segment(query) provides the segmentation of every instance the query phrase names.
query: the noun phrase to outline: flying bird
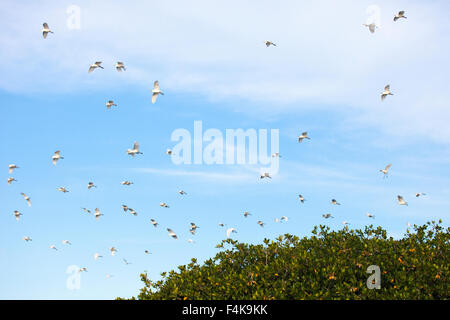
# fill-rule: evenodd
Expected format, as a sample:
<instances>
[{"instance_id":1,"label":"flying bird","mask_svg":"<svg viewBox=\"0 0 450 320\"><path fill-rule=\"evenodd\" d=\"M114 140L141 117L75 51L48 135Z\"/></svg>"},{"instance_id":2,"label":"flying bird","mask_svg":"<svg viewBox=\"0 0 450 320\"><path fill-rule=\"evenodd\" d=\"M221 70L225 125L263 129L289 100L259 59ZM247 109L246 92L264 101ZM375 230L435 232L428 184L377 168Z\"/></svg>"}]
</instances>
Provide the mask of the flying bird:
<instances>
[{"instance_id":1,"label":"flying bird","mask_svg":"<svg viewBox=\"0 0 450 320\"><path fill-rule=\"evenodd\" d=\"M159 94L164 95L164 94L160 89L159 82L157 81L154 82L154 87L152 91L152 103L154 104L156 101Z\"/></svg>"},{"instance_id":2,"label":"flying bird","mask_svg":"<svg viewBox=\"0 0 450 320\"><path fill-rule=\"evenodd\" d=\"M10 174L12 173L14 169L18 169L19 168L18 166L14 164L11 164L8 166L9 170L9 174Z\"/></svg>"},{"instance_id":3,"label":"flying bird","mask_svg":"<svg viewBox=\"0 0 450 320\"><path fill-rule=\"evenodd\" d=\"M57 166L56 165L57 163L60 159L64 159L65 158L60 155L60 150L57 150L52 157L52 161L53 165Z\"/></svg>"},{"instance_id":4,"label":"flying bird","mask_svg":"<svg viewBox=\"0 0 450 320\"><path fill-rule=\"evenodd\" d=\"M169 208L169 204L168 206L165 202L163 202L159 204L160 206L165 208Z\"/></svg>"},{"instance_id":5,"label":"flying bird","mask_svg":"<svg viewBox=\"0 0 450 320\"><path fill-rule=\"evenodd\" d=\"M414 196L418 197L426 195L427 194L422 192L420 193L416 193L416 195Z\"/></svg>"},{"instance_id":6,"label":"flying bird","mask_svg":"<svg viewBox=\"0 0 450 320\"><path fill-rule=\"evenodd\" d=\"M228 239L230 237L231 233L237 233L237 230L234 228L230 228L226 230L227 238Z\"/></svg>"},{"instance_id":7,"label":"flying bird","mask_svg":"<svg viewBox=\"0 0 450 320\"><path fill-rule=\"evenodd\" d=\"M157 224L156 220L152 219L150 219L152 224L155 228L158 226L158 222Z\"/></svg>"},{"instance_id":8,"label":"flying bird","mask_svg":"<svg viewBox=\"0 0 450 320\"><path fill-rule=\"evenodd\" d=\"M385 86L384 90L381 94L381 99L383 102L388 95L393 95L390 91L390 86L389 84Z\"/></svg>"},{"instance_id":9,"label":"flying bird","mask_svg":"<svg viewBox=\"0 0 450 320\"><path fill-rule=\"evenodd\" d=\"M263 221L259 221L256 223L262 227L264 227L265 223L261 222Z\"/></svg>"},{"instance_id":10,"label":"flying bird","mask_svg":"<svg viewBox=\"0 0 450 320\"><path fill-rule=\"evenodd\" d=\"M114 247L112 247L108 250L110 250L112 256L113 256L117 253L117 249Z\"/></svg>"},{"instance_id":11,"label":"flying bird","mask_svg":"<svg viewBox=\"0 0 450 320\"><path fill-rule=\"evenodd\" d=\"M187 193L185 191L181 190L180 190L177 192L181 195L187 195Z\"/></svg>"},{"instance_id":12,"label":"flying bird","mask_svg":"<svg viewBox=\"0 0 450 320\"><path fill-rule=\"evenodd\" d=\"M21 194L27 202L28 206L31 207L31 201L30 197L25 194L22 192Z\"/></svg>"},{"instance_id":13,"label":"flying bird","mask_svg":"<svg viewBox=\"0 0 450 320\"><path fill-rule=\"evenodd\" d=\"M92 213L91 210L88 209L83 207L84 208L82 208L84 212L91 214Z\"/></svg>"},{"instance_id":14,"label":"flying bird","mask_svg":"<svg viewBox=\"0 0 450 320\"><path fill-rule=\"evenodd\" d=\"M53 33L50 29L47 23L43 23L43 27L42 32L44 40L45 39L47 38L48 33Z\"/></svg>"},{"instance_id":15,"label":"flying bird","mask_svg":"<svg viewBox=\"0 0 450 320\"><path fill-rule=\"evenodd\" d=\"M306 139L310 140L310 137L308 137L308 133L307 132L303 132L298 138L298 142L300 143L304 140L302 139Z\"/></svg>"},{"instance_id":16,"label":"flying bird","mask_svg":"<svg viewBox=\"0 0 450 320\"><path fill-rule=\"evenodd\" d=\"M266 46L267 47L268 47L272 45L272 46L276 46L276 44L270 41L266 40L264 42Z\"/></svg>"},{"instance_id":17,"label":"flying bird","mask_svg":"<svg viewBox=\"0 0 450 320\"><path fill-rule=\"evenodd\" d=\"M168 235L175 239L178 239L177 235L174 233L174 231L169 228L168 229L167 227Z\"/></svg>"},{"instance_id":18,"label":"flying bird","mask_svg":"<svg viewBox=\"0 0 450 320\"><path fill-rule=\"evenodd\" d=\"M133 149L129 149L127 150L127 154L132 156L133 157L137 154L143 154L143 153L139 151L139 143L136 141L135 140L133 147Z\"/></svg>"},{"instance_id":19,"label":"flying bird","mask_svg":"<svg viewBox=\"0 0 450 320\"><path fill-rule=\"evenodd\" d=\"M323 214L322 216L326 219L330 218L334 218L331 214L327 213L329 214Z\"/></svg>"},{"instance_id":20,"label":"flying bird","mask_svg":"<svg viewBox=\"0 0 450 320\"><path fill-rule=\"evenodd\" d=\"M172 155L172 150L171 149L167 149L166 151L166 155Z\"/></svg>"},{"instance_id":21,"label":"flying bird","mask_svg":"<svg viewBox=\"0 0 450 320\"><path fill-rule=\"evenodd\" d=\"M32 241L32 239L28 236L26 236L21 239L27 242Z\"/></svg>"},{"instance_id":22,"label":"flying bird","mask_svg":"<svg viewBox=\"0 0 450 320\"><path fill-rule=\"evenodd\" d=\"M300 193L299 198L302 204L303 203L304 203L305 200L303 196L302 196Z\"/></svg>"},{"instance_id":23,"label":"flying bird","mask_svg":"<svg viewBox=\"0 0 450 320\"><path fill-rule=\"evenodd\" d=\"M117 106L117 104L115 104L113 100L110 100L105 103L105 104L107 108L108 109L109 109L113 106Z\"/></svg>"},{"instance_id":24,"label":"flying bird","mask_svg":"<svg viewBox=\"0 0 450 320\"><path fill-rule=\"evenodd\" d=\"M134 183L129 181L128 181L125 181L121 182L122 185L129 186Z\"/></svg>"},{"instance_id":25,"label":"flying bird","mask_svg":"<svg viewBox=\"0 0 450 320\"><path fill-rule=\"evenodd\" d=\"M341 205L339 202L338 203L336 199L332 199L331 202L331 204L336 205Z\"/></svg>"},{"instance_id":26,"label":"flying bird","mask_svg":"<svg viewBox=\"0 0 450 320\"><path fill-rule=\"evenodd\" d=\"M388 173L390 168L392 165L393 164L388 164L385 168L385 169L378 170L384 174L383 177L386 178L388 177Z\"/></svg>"},{"instance_id":27,"label":"flying bird","mask_svg":"<svg viewBox=\"0 0 450 320\"><path fill-rule=\"evenodd\" d=\"M220 222L217 224L221 227L224 227L226 225L224 224L221 222Z\"/></svg>"},{"instance_id":28,"label":"flying bird","mask_svg":"<svg viewBox=\"0 0 450 320\"><path fill-rule=\"evenodd\" d=\"M93 182L89 182L87 188L88 186L89 191L91 188L97 188L97 187Z\"/></svg>"},{"instance_id":29,"label":"flying bird","mask_svg":"<svg viewBox=\"0 0 450 320\"><path fill-rule=\"evenodd\" d=\"M99 260L97 259L103 257L98 253L95 253L94 255L94 259L97 260Z\"/></svg>"},{"instance_id":30,"label":"flying bird","mask_svg":"<svg viewBox=\"0 0 450 320\"><path fill-rule=\"evenodd\" d=\"M17 180L11 177L7 179L8 184L10 184L11 186L12 182L17 182Z\"/></svg>"},{"instance_id":31,"label":"flying bird","mask_svg":"<svg viewBox=\"0 0 450 320\"><path fill-rule=\"evenodd\" d=\"M126 70L125 66L123 62L118 62L115 64L115 68L116 68L118 72L121 72Z\"/></svg>"},{"instance_id":32,"label":"flying bird","mask_svg":"<svg viewBox=\"0 0 450 320\"><path fill-rule=\"evenodd\" d=\"M284 216L282 216L280 220L282 221L286 221L287 222L288 221L288 217Z\"/></svg>"},{"instance_id":33,"label":"flying bird","mask_svg":"<svg viewBox=\"0 0 450 320\"><path fill-rule=\"evenodd\" d=\"M264 173L260 175L261 180L262 179L264 178L268 178L272 179L272 178L269 173Z\"/></svg>"},{"instance_id":34,"label":"flying bird","mask_svg":"<svg viewBox=\"0 0 450 320\"><path fill-rule=\"evenodd\" d=\"M78 272L80 273L83 272L87 272L87 268L85 267L81 267L83 268L80 268Z\"/></svg>"},{"instance_id":35,"label":"flying bird","mask_svg":"<svg viewBox=\"0 0 450 320\"><path fill-rule=\"evenodd\" d=\"M65 245L71 245L71 242L68 240L62 240L62 243Z\"/></svg>"},{"instance_id":36,"label":"flying bird","mask_svg":"<svg viewBox=\"0 0 450 320\"><path fill-rule=\"evenodd\" d=\"M277 152L278 153L274 153L270 156L272 157L276 158L275 157L281 158L281 155Z\"/></svg>"},{"instance_id":37,"label":"flying bird","mask_svg":"<svg viewBox=\"0 0 450 320\"><path fill-rule=\"evenodd\" d=\"M375 23L370 23L372 24L363 24L363 26L368 27L370 32L373 33L374 33L376 28L378 28Z\"/></svg>"},{"instance_id":38,"label":"flying bird","mask_svg":"<svg viewBox=\"0 0 450 320\"><path fill-rule=\"evenodd\" d=\"M131 208L128 209L128 210L130 214L135 215L133 216L137 216L137 212Z\"/></svg>"},{"instance_id":39,"label":"flying bird","mask_svg":"<svg viewBox=\"0 0 450 320\"><path fill-rule=\"evenodd\" d=\"M20 219L20 216L24 215L23 214L16 210L14 211L14 215L17 221L21 220Z\"/></svg>"},{"instance_id":40,"label":"flying bird","mask_svg":"<svg viewBox=\"0 0 450 320\"><path fill-rule=\"evenodd\" d=\"M243 213L244 217L246 218L251 215L250 213L246 211L246 212Z\"/></svg>"},{"instance_id":41,"label":"flying bird","mask_svg":"<svg viewBox=\"0 0 450 320\"><path fill-rule=\"evenodd\" d=\"M147 250L145 250L144 253L146 254L150 254L152 253Z\"/></svg>"},{"instance_id":42,"label":"flying bird","mask_svg":"<svg viewBox=\"0 0 450 320\"><path fill-rule=\"evenodd\" d=\"M101 214L99 209L97 207L95 210L95 214L94 214L97 221L101 215L102 216L104 215L102 214Z\"/></svg>"},{"instance_id":43,"label":"flying bird","mask_svg":"<svg viewBox=\"0 0 450 320\"><path fill-rule=\"evenodd\" d=\"M398 200L398 204L400 205L404 205L408 206L408 204L404 199L402 196L399 195L397 196Z\"/></svg>"},{"instance_id":44,"label":"flying bird","mask_svg":"<svg viewBox=\"0 0 450 320\"><path fill-rule=\"evenodd\" d=\"M371 213L366 213L366 216L370 218L375 218L375 215L369 214Z\"/></svg>"},{"instance_id":45,"label":"flying bird","mask_svg":"<svg viewBox=\"0 0 450 320\"><path fill-rule=\"evenodd\" d=\"M51 245L49 248L51 249L58 250L55 245Z\"/></svg>"},{"instance_id":46,"label":"flying bird","mask_svg":"<svg viewBox=\"0 0 450 320\"><path fill-rule=\"evenodd\" d=\"M405 13L405 11L400 11L394 16L393 21L397 21L397 20L402 18L406 19L408 18L404 15Z\"/></svg>"},{"instance_id":47,"label":"flying bird","mask_svg":"<svg viewBox=\"0 0 450 320\"><path fill-rule=\"evenodd\" d=\"M64 187L59 187L57 190L64 193L70 192Z\"/></svg>"},{"instance_id":48,"label":"flying bird","mask_svg":"<svg viewBox=\"0 0 450 320\"><path fill-rule=\"evenodd\" d=\"M104 69L101 65L102 62L100 61L99 61L95 62L96 63L90 65L88 72L90 73L94 71L97 67L98 68Z\"/></svg>"}]
</instances>

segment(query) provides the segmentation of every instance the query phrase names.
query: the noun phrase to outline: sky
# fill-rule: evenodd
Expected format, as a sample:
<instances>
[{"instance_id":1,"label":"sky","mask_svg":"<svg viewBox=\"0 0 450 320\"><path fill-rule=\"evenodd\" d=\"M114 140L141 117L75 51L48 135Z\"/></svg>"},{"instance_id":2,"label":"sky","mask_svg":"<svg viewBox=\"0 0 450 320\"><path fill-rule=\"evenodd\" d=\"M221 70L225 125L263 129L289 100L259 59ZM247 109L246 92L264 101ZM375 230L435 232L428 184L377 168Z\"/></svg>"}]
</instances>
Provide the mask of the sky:
<instances>
[{"instance_id":1,"label":"sky","mask_svg":"<svg viewBox=\"0 0 450 320\"><path fill-rule=\"evenodd\" d=\"M315 225L325 224L336 231L343 228L342 221L350 222L349 228L362 228L370 224L384 227L393 238L403 237L408 223L420 225L439 218L448 227L450 196L450 91L448 87L450 24L445 15L450 5L447 1L286 1L276 6L270 1L103 1L7 1L2 2L0 45L0 105L2 110L0 133L0 299L107 299L136 296L143 285L138 275L147 270L151 279L159 279L159 274L190 262L193 256L202 262L218 252L215 246L225 238L228 226L238 230L231 238L255 244L288 233L308 237ZM174 164L165 151L177 144L170 138L175 129L185 129L193 134L194 121L202 121L203 129L217 129L225 135L226 129L279 129L279 171L270 179L260 179L260 165ZM79 289L69 290L67 268L75 266L89 270L81 274ZM164 95L151 104L153 81L158 80ZM125 153L138 140L143 154L132 158ZM104 215L98 221L80 208L99 208ZM380 95L387 83L394 95L381 102ZM50 157L59 149L64 158L53 167ZM41 29L46 21L54 33L43 39ZM373 20L379 25L373 35L363 24ZM393 22L394 14L404 9L408 18ZM87 73L90 64L101 60L103 68ZM113 68L117 61L124 61L127 70L120 73ZM138 211L137 217L121 210L122 203ZM311 139L298 144L297 137L306 130ZM388 179L378 171L392 162ZM409 206L398 206L396 195L403 195ZM191 221L200 226L195 235L188 233ZM79 28L74 27L74 5L79 14ZM104 104L111 98L118 106L108 110ZM32 206L28 207L20 192L30 195ZM177 232L177 241L168 236L166 227ZM21 167L8 175L9 163ZM23 213L19 222L13 216L14 209ZM119 184L126 179L135 182L129 187ZM113 257L108 250L113 245L119 251ZM273 222L285 215L290 221L279 223ZM277 46L265 47L264 40L273 41ZM92 181L98 186L88 191L87 182ZM63 185L70 191L64 194L56 190ZM332 198L339 200L340 207L329 204ZM160 224L156 229L150 223L151 217ZM324 213L330 213L336 218L324 220ZM167 202L171 208L159 207L160 202ZM60 241L68 239L73 244L64 246ZM306 198L304 205L298 199L299 193ZM8 176L18 180L8 186ZM415 198L416 192L425 192L426 196ZM264 227L257 226L258 219L266 223ZM367 211L376 217L372 220L366 216ZM244 219L244 210L253 214ZM31 243L21 240L30 235ZM104 256L96 261L94 253ZM182 188L186 195L176 193Z\"/></svg>"}]
</instances>

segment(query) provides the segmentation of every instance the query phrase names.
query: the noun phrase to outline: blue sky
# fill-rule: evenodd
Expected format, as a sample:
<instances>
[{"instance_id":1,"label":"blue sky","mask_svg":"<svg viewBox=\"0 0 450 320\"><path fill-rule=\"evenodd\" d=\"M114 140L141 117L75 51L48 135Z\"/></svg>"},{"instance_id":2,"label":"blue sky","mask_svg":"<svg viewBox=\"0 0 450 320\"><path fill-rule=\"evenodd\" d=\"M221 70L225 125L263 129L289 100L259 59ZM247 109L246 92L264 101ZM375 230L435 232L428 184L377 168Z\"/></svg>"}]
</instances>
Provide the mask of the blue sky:
<instances>
[{"instance_id":1,"label":"blue sky","mask_svg":"<svg viewBox=\"0 0 450 320\"><path fill-rule=\"evenodd\" d=\"M315 225L324 224L339 230L344 220L359 229L371 223L384 227L394 238L404 234L407 222L421 224L440 217L448 225L450 198L450 117L448 81L449 27L447 1L338 1L286 1L276 7L269 1L250 2L174 1L158 2L136 1L132 4L121 1L36 1L5 1L1 14L1 60L0 97L2 112L0 131L0 212L0 299L107 299L137 295L140 287L139 274L146 269L152 278L195 257L201 261L216 254L215 244L226 238L225 229L218 226L219 221L239 230L232 238L254 243L286 233L307 236ZM259 167L247 165L174 165L164 151L174 145L170 138L173 131L182 127L192 132L194 120L202 120L204 129L274 129L280 129L280 171L269 181L259 179ZM66 268L71 265L86 267L79 290L66 289ZM380 9L380 26L373 35L362 25L369 18L368 6L376 4ZM66 8L76 4L81 10L80 30L68 29ZM151 105L151 87L158 79L165 94ZM144 154L133 159L124 152L137 140ZM99 208L104 215L98 221L83 212L80 207ZM381 103L379 94L388 82L394 94ZM46 21L55 33L42 40L40 30ZM50 156L59 149L65 158L54 168ZM101 60L105 69L87 73L90 63ZM409 19L393 22L393 14L404 9ZM307 130L312 140L298 144L296 136ZM390 177L384 180L379 170L392 162ZM120 74L114 68L115 61L123 61L128 69ZM122 211L122 203L138 211L137 218ZM200 226L195 237L188 232L190 221ZM409 202L408 208L395 203L399 193ZM15 162L20 168L9 176L6 166ZM104 103L112 98L119 106L108 111ZM178 241L170 238L165 230L169 227L179 235ZM30 195L33 207L28 208L20 192ZM265 48L263 40L272 40L278 47ZM14 209L24 214L18 223L13 217ZM287 223L272 222L283 215L290 217ZM113 258L107 250L114 245L119 251ZM336 219L323 220L322 213L332 213ZM124 179L135 182L131 187L119 185ZM87 182L93 181L99 188L87 190ZM329 202L334 197L343 205L333 207ZM5 182L11 175L19 181L10 185ZM62 185L71 191L65 194L56 191ZM426 197L415 199L415 192L426 192ZM92 257L97 251L104 257L96 262ZM170 209L159 208L159 202L168 202ZM376 215L375 221L365 217L366 211ZM27 234L34 240L28 244L21 238ZM160 225L155 229L149 221L156 218ZM62 246L63 239L71 240L72 246ZM256 224L258 219L267 223L263 229ZM304 205L299 202L298 193L307 199ZM246 210L253 214L246 219L241 215ZM189 193L185 196L178 195L179 188ZM48 249L54 243L59 251ZM125 266L122 257L132 263Z\"/></svg>"}]
</instances>

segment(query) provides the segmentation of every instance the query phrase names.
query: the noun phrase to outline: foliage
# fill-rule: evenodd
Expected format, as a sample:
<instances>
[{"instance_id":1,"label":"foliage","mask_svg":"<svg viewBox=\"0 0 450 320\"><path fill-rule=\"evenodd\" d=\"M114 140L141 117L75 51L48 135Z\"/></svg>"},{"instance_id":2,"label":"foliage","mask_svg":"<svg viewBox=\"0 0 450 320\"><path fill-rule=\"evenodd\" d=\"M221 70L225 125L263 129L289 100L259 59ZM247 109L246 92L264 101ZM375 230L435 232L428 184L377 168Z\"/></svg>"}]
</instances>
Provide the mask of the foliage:
<instances>
[{"instance_id":1,"label":"foliage","mask_svg":"<svg viewBox=\"0 0 450 320\"><path fill-rule=\"evenodd\" d=\"M386 232L381 227L375 228L371 225L362 230L350 230L346 227L338 231L332 231L326 226L315 227L310 238L300 238L288 234L278 237L276 241L264 240L264 244L251 245L228 239L221 242L217 247L223 249L213 258L206 261L200 266L195 258L187 265L179 266L177 271L163 272L161 280L152 282L146 273L140 275L144 285L137 298L157 300L176 299L188 300L240 299L244 300L263 299L449 299L449 235L450 227L446 229L433 221L421 226L414 226L414 232L407 231L403 239L397 240L387 237ZM368 289L366 282L370 274L365 271L372 265L379 266L381 271L381 289ZM225 249L226 245L231 245L231 249Z\"/></svg>"}]
</instances>

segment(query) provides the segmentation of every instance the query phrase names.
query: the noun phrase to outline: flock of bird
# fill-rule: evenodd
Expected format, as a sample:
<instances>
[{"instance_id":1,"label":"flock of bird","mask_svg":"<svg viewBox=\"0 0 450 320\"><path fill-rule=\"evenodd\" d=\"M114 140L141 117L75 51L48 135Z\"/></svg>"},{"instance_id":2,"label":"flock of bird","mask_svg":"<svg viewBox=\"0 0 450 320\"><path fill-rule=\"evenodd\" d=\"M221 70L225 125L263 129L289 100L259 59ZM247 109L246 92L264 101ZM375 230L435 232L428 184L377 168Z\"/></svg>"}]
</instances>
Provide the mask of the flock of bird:
<instances>
[{"instance_id":1,"label":"flock of bird","mask_svg":"<svg viewBox=\"0 0 450 320\"><path fill-rule=\"evenodd\" d=\"M158 81L155 81L152 91L152 104L156 103L158 96L164 94L161 89ZM140 150L139 142L135 141L133 147L125 151L129 156L134 157L138 155L144 155ZM95 208L92 212L89 208L82 208L83 211L94 216L97 221L103 215L99 208ZM51 157L52 163L55 167L60 160L64 159L59 149ZM98 69L104 69L101 61L97 61L89 66L88 72L91 73ZM53 33L48 24L44 22L42 32L43 38L46 39L49 33ZM392 96L390 89L390 85L386 85L381 95L381 100L384 101L387 96ZM123 211L134 216L139 215L136 211L123 203L122 207ZM125 63L118 61L115 65L116 71L121 72L126 71ZM298 143L302 143L305 140L311 140L307 132L303 132L298 137ZM392 164L388 164L385 168L378 170L383 174L383 178L388 178L388 174ZM189 232L194 235L199 227L194 222L190 222ZM230 227L225 229L227 238L231 237L232 233L237 233L237 228ZM405 11L399 11L395 16L393 20L406 19ZM398 204L408 206L408 202L401 195L397 195ZM169 238L178 239L177 234L170 228L166 228ZM15 164L9 164L9 172L10 175L20 167ZM118 105L112 100L108 100L106 103L107 110ZM288 222L290 218L283 216L274 220L277 223ZM23 192L21 194L30 208L31 206L31 198ZM369 28L372 34L378 26L373 23L363 25ZM23 214L16 209L13 214L16 220L19 221ZM260 179L272 179L270 173L266 172L260 175ZM66 187L62 186L56 189L64 194L70 192ZM277 46L273 41L264 41L266 47ZM153 217L149 222L156 228L160 225ZM91 180L87 185L87 189L98 188ZM109 249L111 255L115 256L118 251L114 246ZM331 205L339 206L342 204L335 199L330 200ZM321 216L325 219L334 218L331 213L326 213ZM17 182L15 178L9 177L6 183L11 184ZM130 186L134 183L128 180L120 183L125 186ZM104 256L96 252L93 257L96 261ZM167 203L162 202L158 205L163 208L171 208ZM253 214L245 210L243 214L244 218L247 218ZM298 196L301 203L304 204L306 200L300 193ZM62 245L73 245L69 240L62 240ZM32 241L31 236L24 236L22 239L27 242ZM257 224L262 228L266 223L258 219ZM58 250L56 245L52 244L48 247L53 250ZM178 193L183 196L188 194L183 190L179 190ZM366 217L374 219L374 215L370 213L366 213ZM86 272L88 268L82 267L78 272ZM273 153L272 157L281 157L280 153ZM425 195L425 193L416 193L416 198ZM224 227L227 225L221 222L218 227ZM131 264L126 259L122 259L125 264ZM167 149L166 154L171 155L172 151ZM188 238L187 242L194 243L194 240ZM350 223L343 220L342 224L346 225ZM145 250L144 254L150 254L149 250ZM112 275L107 275L108 278Z\"/></svg>"}]
</instances>

